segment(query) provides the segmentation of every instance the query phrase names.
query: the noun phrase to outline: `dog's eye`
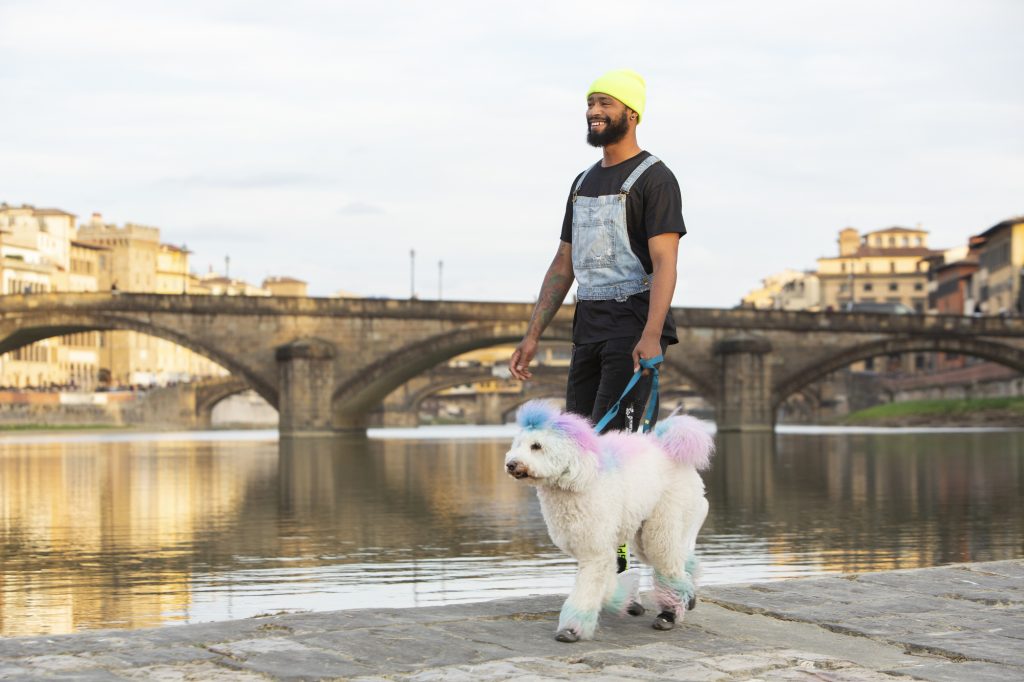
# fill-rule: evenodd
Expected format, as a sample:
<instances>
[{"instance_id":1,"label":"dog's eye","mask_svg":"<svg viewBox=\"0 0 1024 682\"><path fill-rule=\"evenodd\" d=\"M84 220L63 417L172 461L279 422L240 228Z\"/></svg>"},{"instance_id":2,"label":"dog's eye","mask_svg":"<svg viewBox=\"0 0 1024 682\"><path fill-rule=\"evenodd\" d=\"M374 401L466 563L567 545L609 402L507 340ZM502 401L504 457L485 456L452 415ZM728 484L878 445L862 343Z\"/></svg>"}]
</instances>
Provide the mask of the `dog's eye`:
<instances>
[{"instance_id":1,"label":"dog's eye","mask_svg":"<svg viewBox=\"0 0 1024 682\"><path fill-rule=\"evenodd\" d=\"M535 451L539 450L543 449L542 448L541 444L537 442L533 442L530 447L530 449Z\"/></svg>"}]
</instances>

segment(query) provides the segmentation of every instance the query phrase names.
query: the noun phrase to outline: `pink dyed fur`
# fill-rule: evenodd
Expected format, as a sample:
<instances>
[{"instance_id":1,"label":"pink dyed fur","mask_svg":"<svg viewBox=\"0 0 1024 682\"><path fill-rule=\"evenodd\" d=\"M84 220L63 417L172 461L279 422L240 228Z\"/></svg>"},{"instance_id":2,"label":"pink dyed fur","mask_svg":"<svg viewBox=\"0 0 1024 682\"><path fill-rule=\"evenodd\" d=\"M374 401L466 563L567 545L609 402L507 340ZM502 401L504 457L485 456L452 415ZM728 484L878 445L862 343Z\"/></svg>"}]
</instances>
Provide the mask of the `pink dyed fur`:
<instances>
[{"instance_id":1,"label":"pink dyed fur","mask_svg":"<svg viewBox=\"0 0 1024 682\"><path fill-rule=\"evenodd\" d=\"M669 457L679 462L689 464L699 471L708 469L710 465L710 459L714 450L714 439L702 426L701 421L693 417L680 415L671 417L657 424L655 433Z\"/></svg>"}]
</instances>

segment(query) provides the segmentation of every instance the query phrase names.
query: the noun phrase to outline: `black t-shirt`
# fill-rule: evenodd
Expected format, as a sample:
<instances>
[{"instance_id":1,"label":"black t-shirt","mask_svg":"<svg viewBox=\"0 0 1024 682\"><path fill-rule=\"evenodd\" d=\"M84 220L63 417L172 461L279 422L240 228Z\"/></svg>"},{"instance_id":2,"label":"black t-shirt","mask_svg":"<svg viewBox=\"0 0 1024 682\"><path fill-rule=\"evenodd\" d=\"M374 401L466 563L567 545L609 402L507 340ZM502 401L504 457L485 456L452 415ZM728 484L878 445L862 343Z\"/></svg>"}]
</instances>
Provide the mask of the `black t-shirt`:
<instances>
[{"instance_id":1,"label":"black t-shirt","mask_svg":"<svg viewBox=\"0 0 1024 682\"><path fill-rule=\"evenodd\" d=\"M654 271L647 241L653 236L665 233L677 233L681 236L686 233L682 212L681 192L676 178L662 161L647 169L634 184L626 200L626 217L630 246L648 274ZM646 323L650 304L650 291L628 297L623 303L615 300L578 300L573 327L573 339L576 344L593 343L621 337L639 337ZM591 197L617 194L630 174L651 154L645 150L635 157L611 167L596 166L590 170L579 191L579 195ZM576 175L571 185L560 240L571 244L573 211L572 194L580 176ZM673 316L669 310L663 330L663 340L670 344L678 342Z\"/></svg>"}]
</instances>

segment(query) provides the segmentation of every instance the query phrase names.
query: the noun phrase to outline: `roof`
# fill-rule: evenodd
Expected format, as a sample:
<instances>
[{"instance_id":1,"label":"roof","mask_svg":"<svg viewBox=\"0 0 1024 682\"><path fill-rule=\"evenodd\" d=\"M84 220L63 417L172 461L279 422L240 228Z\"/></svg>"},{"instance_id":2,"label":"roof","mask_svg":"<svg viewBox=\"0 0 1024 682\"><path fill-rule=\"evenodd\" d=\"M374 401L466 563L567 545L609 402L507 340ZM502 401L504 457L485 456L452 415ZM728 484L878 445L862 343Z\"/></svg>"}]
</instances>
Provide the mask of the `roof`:
<instances>
[{"instance_id":1,"label":"roof","mask_svg":"<svg viewBox=\"0 0 1024 682\"><path fill-rule=\"evenodd\" d=\"M1018 216L1003 221L974 237L972 239L978 238L989 239L1002 230L1007 229L1017 224L1024 223L1024 216Z\"/></svg>"},{"instance_id":2,"label":"roof","mask_svg":"<svg viewBox=\"0 0 1024 682\"><path fill-rule=\"evenodd\" d=\"M188 250L184 245L180 247L173 244L167 243L161 243L160 248L164 250L182 253L192 253L192 251Z\"/></svg>"},{"instance_id":3,"label":"roof","mask_svg":"<svg viewBox=\"0 0 1024 682\"><path fill-rule=\"evenodd\" d=\"M273 276L265 278L264 283L293 283L306 284L306 281L291 277L285 276Z\"/></svg>"},{"instance_id":4,"label":"roof","mask_svg":"<svg viewBox=\"0 0 1024 682\"><path fill-rule=\"evenodd\" d=\"M59 209L51 208L40 208L33 211L36 215L60 215L65 216L76 217L76 215Z\"/></svg>"},{"instance_id":5,"label":"roof","mask_svg":"<svg viewBox=\"0 0 1024 682\"><path fill-rule=\"evenodd\" d=\"M927 234L928 232L922 229L914 229L894 226L892 227L876 230L865 233L867 235L885 233L904 233Z\"/></svg>"},{"instance_id":6,"label":"roof","mask_svg":"<svg viewBox=\"0 0 1024 682\"><path fill-rule=\"evenodd\" d=\"M937 266L934 270L941 271L957 268L964 268L976 270L979 265L979 260L975 257L959 260Z\"/></svg>"},{"instance_id":7,"label":"roof","mask_svg":"<svg viewBox=\"0 0 1024 682\"><path fill-rule=\"evenodd\" d=\"M914 257L923 258L943 253L943 251L930 249L923 247L873 247L860 245L855 253L843 256L832 256L824 257L823 260L837 260L867 257Z\"/></svg>"}]
</instances>

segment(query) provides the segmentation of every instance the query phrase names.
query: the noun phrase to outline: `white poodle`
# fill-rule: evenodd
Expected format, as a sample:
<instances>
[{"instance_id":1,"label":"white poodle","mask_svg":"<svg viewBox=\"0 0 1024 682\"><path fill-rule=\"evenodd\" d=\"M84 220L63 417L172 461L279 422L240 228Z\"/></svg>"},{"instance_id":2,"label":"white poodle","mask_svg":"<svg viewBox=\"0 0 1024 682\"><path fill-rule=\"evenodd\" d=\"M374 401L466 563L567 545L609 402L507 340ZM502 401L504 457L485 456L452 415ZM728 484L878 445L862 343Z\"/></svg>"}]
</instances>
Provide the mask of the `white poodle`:
<instances>
[{"instance_id":1,"label":"white poodle","mask_svg":"<svg viewBox=\"0 0 1024 682\"><path fill-rule=\"evenodd\" d=\"M672 416L657 424L652 434L613 432L598 436L590 422L580 416L559 412L546 402L532 401L519 410L517 420L521 428L504 460L508 474L536 486L543 515L552 541L579 562L575 585L561 610L556 639L567 642L593 638L600 609L642 615L643 609L636 600L637 582L616 578L618 546L627 543L639 559L654 568L655 599L660 610L653 627L667 631L695 604L695 543L708 511L703 482L697 471L707 469L715 444L699 420L686 416Z\"/></svg>"}]
</instances>

